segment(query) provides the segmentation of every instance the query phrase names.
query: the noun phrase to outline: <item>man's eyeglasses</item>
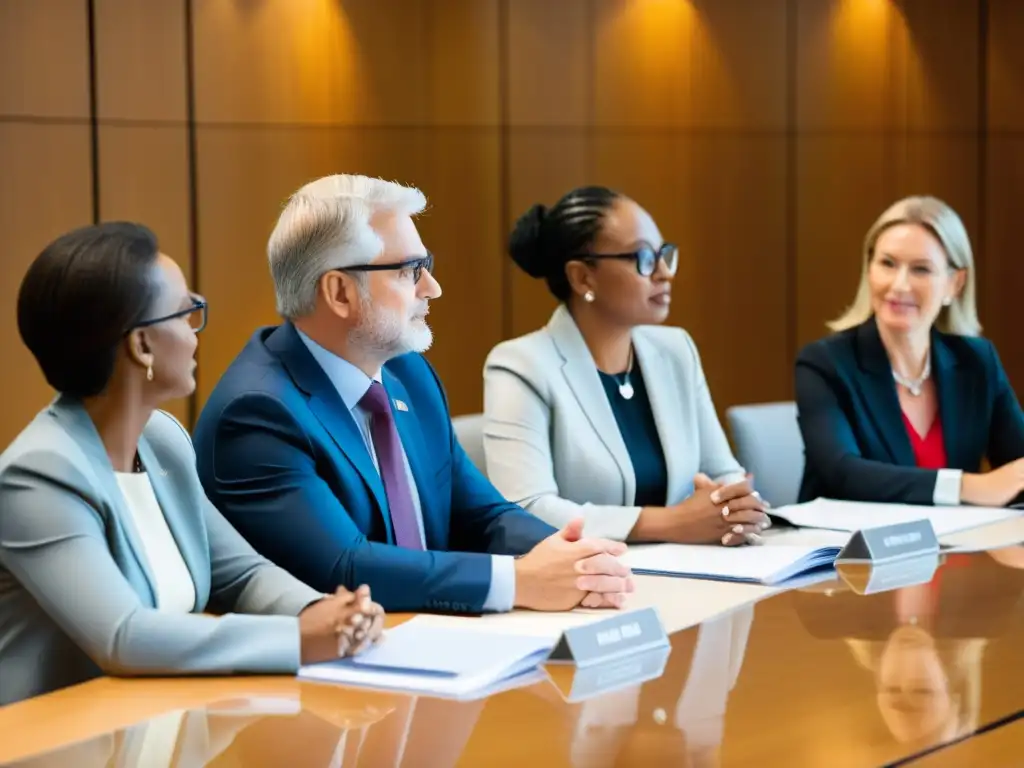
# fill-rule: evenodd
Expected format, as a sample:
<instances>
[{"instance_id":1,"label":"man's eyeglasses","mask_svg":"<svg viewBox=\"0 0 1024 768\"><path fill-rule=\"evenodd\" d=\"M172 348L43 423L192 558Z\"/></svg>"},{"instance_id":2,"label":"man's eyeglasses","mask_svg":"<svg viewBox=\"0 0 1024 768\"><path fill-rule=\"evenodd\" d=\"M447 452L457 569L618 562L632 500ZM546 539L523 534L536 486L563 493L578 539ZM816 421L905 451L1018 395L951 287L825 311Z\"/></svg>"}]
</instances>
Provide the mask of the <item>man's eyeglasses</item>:
<instances>
[{"instance_id":1,"label":"man's eyeglasses","mask_svg":"<svg viewBox=\"0 0 1024 768\"><path fill-rule=\"evenodd\" d=\"M678 249L676 245L666 242L660 249L656 250L650 245L641 245L635 252L619 254L586 254L578 257L582 260L587 261L605 259L634 260L639 274L648 277L654 274L659 259L663 261L669 274L674 275L678 265Z\"/></svg>"},{"instance_id":2,"label":"man's eyeglasses","mask_svg":"<svg viewBox=\"0 0 1024 768\"><path fill-rule=\"evenodd\" d=\"M347 267L340 271L360 271L364 272L375 271L393 271L410 270L413 283L418 283L424 269L433 273L434 256L428 251L426 256L388 264L369 264Z\"/></svg>"},{"instance_id":3,"label":"man's eyeglasses","mask_svg":"<svg viewBox=\"0 0 1024 768\"><path fill-rule=\"evenodd\" d=\"M135 324L128 332L140 328L148 327L181 317L187 317L192 330L197 334L205 328L207 321L208 306L206 301L197 295L191 295L192 306L182 310L163 316L146 320Z\"/></svg>"}]
</instances>

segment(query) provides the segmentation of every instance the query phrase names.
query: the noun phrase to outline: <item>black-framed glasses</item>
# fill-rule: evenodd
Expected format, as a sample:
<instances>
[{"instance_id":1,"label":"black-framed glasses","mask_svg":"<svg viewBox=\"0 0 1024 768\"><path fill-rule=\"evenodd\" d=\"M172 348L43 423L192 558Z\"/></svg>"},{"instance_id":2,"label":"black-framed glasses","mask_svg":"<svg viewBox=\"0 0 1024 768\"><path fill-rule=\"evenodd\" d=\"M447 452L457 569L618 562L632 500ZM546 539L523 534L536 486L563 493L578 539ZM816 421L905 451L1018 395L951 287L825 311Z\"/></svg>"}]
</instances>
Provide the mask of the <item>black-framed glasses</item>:
<instances>
[{"instance_id":1,"label":"black-framed glasses","mask_svg":"<svg viewBox=\"0 0 1024 768\"><path fill-rule=\"evenodd\" d=\"M428 251L426 256L387 264L370 264L347 267L340 271L392 271L411 270L414 285L418 283L423 271L433 272L434 262L433 254Z\"/></svg>"},{"instance_id":2,"label":"black-framed glasses","mask_svg":"<svg viewBox=\"0 0 1024 768\"><path fill-rule=\"evenodd\" d=\"M678 247L671 243L665 243L657 250L646 244L639 246L635 252L616 254L585 254L578 258L588 261L593 260L608 259L631 260L635 261L638 273L643 276L650 277L656 270L659 259L663 261L669 274L674 275L678 266Z\"/></svg>"},{"instance_id":3,"label":"black-framed glasses","mask_svg":"<svg viewBox=\"0 0 1024 768\"><path fill-rule=\"evenodd\" d=\"M206 300L196 295L190 295L192 306L182 310L163 316L142 321L135 324L126 333L139 328L149 327L164 322L186 316L192 329L196 334L204 329L207 322L208 306Z\"/></svg>"}]
</instances>

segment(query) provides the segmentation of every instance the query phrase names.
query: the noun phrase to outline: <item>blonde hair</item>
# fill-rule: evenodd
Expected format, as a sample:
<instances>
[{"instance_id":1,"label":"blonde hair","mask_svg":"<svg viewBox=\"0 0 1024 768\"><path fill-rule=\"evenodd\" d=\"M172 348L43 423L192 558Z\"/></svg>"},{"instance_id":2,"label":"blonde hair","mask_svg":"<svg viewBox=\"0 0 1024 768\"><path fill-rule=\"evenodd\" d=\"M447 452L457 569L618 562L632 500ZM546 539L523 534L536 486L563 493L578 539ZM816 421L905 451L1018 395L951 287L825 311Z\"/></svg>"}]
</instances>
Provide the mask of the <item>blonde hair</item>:
<instances>
[{"instance_id":1,"label":"blonde hair","mask_svg":"<svg viewBox=\"0 0 1024 768\"><path fill-rule=\"evenodd\" d=\"M974 259L968 234L958 214L942 200L928 196L911 196L898 201L889 207L870 228L864 240L861 280L853 303L842 316L827 324L832 331L841 331L862 324L872 316L869 276L870 264L878 238L889 228L901 224L915 224L924 228L940 242L951 268L965 271L965 279L962 289L948 307L943 306L935 324L943 332L965 336L978 336L981 330L976 308Z\"/></svg>"},{"instance_id":2,"label":"blonde hair","mask_svg":"<svg viewBox=\"0 0 1024 768\"><path fill-rule=\"evenodd\" d=\"M938 659L946 676L950 694L953 700L954 708L951 721L946 724L952 732L946 738L958 738L974 732L978 726L980 714L982 687L982 667L988 640L984 638L933 639ZM844 638L845 642L857 664L877 677L888 640L884 641Z\"/></svg>"}]
</instances>

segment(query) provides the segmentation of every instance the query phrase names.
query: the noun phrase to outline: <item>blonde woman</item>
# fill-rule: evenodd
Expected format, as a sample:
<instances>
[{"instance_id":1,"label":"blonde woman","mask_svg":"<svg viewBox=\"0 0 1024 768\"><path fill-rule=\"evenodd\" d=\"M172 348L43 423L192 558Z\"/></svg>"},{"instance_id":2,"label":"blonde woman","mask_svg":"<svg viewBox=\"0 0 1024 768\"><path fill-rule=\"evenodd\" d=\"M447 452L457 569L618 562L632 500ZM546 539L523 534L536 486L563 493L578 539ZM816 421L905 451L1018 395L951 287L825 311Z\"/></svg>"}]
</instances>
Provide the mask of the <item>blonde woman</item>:
<instances>
[{"instance_id":1,"label":"blonde woman","mask_svg":"<svg viewBox=\"0 0 1024 768\"><path fill-rule=\"evenodd\" d=\"M800 496L803 502L817 497L912 504L1005 506L1013 502L1024 489L1024 416L992 343L981 338L975 303L975 273L969 236L956 212L934 197L910 197L894 203L872 226L865 237L863 273L854 304L829 327L836 333L803 349L796 362L796 391L800 426L806 448L806 465ZM981 472L983 458L993 469Z\"/></svg>"}]
</instances>

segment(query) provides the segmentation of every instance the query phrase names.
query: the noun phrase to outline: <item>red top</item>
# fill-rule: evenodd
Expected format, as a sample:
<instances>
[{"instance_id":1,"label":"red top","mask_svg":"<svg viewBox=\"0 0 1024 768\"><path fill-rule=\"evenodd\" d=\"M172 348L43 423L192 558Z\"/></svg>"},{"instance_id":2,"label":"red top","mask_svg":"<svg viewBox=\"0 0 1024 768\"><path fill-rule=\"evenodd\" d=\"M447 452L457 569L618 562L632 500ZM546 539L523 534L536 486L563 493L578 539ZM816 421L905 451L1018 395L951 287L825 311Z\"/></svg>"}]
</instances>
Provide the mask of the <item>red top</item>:
<instances>
[{"instance_id":1,"label":"red top","mask_svg":"<svg viewBox=\"0 0 1024 768\"><path fill-rule=\"evenodd\" d=\"M924 469L943 469L947 467L947 458L941 421L939 414L937 414L926 435L922 437L918 434L905 414L902 414L904 426L909 437L917 466ZM952 554L947 556L945 563L936 572L930 584L919 586L927 596L924 599L929 609L929 614L937 608L938 595L941 589L941 582L946 567L962 567L971 564L970 555ZM912 594L915 588L896 591ZM901 599L897 595L897 602Z\"/></svg>"},{"instance_id":2,"label":"red top","mask_svg":"<svg viewBox=\"0 0 1024 768\"><path fill-rule=\"evenodd\" d=\"M947 467L947 459L940 415L936 414L933 422L926 435L922 437L918 434L905 414L902 414L904 425L911 443L917 467L925 469L942 469Z\"/></svg>"}]
</instances>

